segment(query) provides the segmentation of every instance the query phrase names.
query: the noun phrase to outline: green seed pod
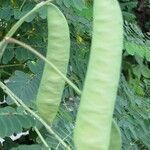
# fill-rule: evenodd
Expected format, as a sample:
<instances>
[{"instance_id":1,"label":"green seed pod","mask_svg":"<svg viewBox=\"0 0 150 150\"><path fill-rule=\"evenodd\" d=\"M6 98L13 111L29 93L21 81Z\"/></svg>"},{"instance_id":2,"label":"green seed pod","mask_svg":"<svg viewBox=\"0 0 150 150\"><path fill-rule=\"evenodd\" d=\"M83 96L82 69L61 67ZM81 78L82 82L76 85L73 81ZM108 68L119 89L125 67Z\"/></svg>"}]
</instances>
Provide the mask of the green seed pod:
<instances>
[{"instance_id":1,"label":"green seed pod","mask_svg":"<svg viewBox=\"0 0 150 150\"><path fill-rule=\"evenodd\" d=\"M50 4L47 11L48 15L47 17L48 19L48 45L46 58L50 61L64 74L66 74L69 60L70 48L70 41L69 28L66 20L64 16L60 10L54 5ZM36 101L39 113L47 122L52 123L52 122L56 115L59 105L61 101L61 97L62 95L65 82L63 78L47 64L45 64L43 74L39 88Z\"/></svg>"},{"instance_id":2,"label":"green seed pod","mask_svg":"<svg viewBox=\"0 0 150 150\"><path fill-rule=\"evenodd\" d=\"M79 109L77 117L76 125L74 133L74 139L75 145L77 150L108 150L109 148L112 119L112 118L116 96L119 79L122 54L123 42L123 23L121 11L117 0L94 0L94 13L93 34L91 51L89 63L86 77L85 81Z\"/></svg>"}]
</instances>

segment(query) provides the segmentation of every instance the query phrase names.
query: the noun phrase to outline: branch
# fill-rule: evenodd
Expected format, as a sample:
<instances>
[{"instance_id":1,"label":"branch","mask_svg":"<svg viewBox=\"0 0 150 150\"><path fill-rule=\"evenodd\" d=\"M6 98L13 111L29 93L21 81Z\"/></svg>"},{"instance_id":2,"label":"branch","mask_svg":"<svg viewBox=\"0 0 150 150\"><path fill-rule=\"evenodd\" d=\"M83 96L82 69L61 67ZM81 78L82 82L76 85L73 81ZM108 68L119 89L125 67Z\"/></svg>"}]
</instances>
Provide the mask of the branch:
<instances>
[{"instance_id":1,"label":"branch","mask_svg":"<svg viewBox=\"0 0 150 150\"><path fill-rule=\"evenodd\" d=\"M17 97L9 88L0 81L0 86L6 94L8 94L17 105L21 105L25 110L35 117L38 121L42 123L43 125L47 130L47 131L55 137L67 150L71 150L69 146L57 135L45 121L34 112L27 106L25 106L27 105L23 103L22 100Z\"/></svg>"},{"instance_id":2,"label":"branch","mask_svg":"<svg viewBox=\"0 0 150 150\"><path fill-rule=\"evenodd\" d=\"M80 95L81 95L81 92L79 88L72 82L60 71L59 72L59 68L58 70L57 67L52 63L48 60L36 50L29 45L27 45L27 44L17 40L13 38L7 37L3 40L5 40L5 42L10 43L14 43L19 45L28 50L37 56L45 62L57 72L70 86Z\"/></svg>"}]
</instances>

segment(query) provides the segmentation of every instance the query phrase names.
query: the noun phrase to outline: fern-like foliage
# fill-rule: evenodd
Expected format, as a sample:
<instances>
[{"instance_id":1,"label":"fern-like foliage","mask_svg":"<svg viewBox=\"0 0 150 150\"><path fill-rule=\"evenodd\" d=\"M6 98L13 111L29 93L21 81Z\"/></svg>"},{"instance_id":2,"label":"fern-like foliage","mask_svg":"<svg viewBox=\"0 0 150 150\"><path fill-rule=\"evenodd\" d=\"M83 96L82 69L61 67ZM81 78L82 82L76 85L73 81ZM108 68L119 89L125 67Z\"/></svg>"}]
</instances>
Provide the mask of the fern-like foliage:
<instances>
[{"instance_id":1,"label":"fern-like foliage","mask_svg":"<svg viewBox=\"0 0 150 150\"><path fill-rule=\"evenodd\" d=\"M136 17L134 13L134 10L137 6L138 1L136 0L131 0L133 1L127 0L119 0L120 2L120 3L122 10L124 19L128 21L128 22L132 22L132 23L136 21Z\"/></svg>"},{"instance_id":2,"label":"fern-like foliage","mask_svg":"<svg viewBox=\"0 0 150 150\"><path fill-rule=\"evenodd\" d=\"M150 125L149 127L150 113L149 107L150 105L150 99L148 98L143 98L136 95L134 91L130 88L123 75L122 76L120 82L119 90L118 94L117 101L115 109L114 117L117 118L118 122L118 124L120 127L122 134L123 144L123 148L124 150L128 149L135 150L149 150L150 146L149 140L150 138Z\"/></svg>"},{"instance_id":3,"label":"fern-like foliage","mask_svg":"<svg viewBox=\"0 0 150 150\"><path fill-rule=\"evenodd\" d=\"M143 58L147 60L145 61L150 61L150 39L149 41L150 37L147 35L143 34L139 27L135 24L130 23L126 22L125 23L124 28L125 30L125 34L124 47L129 55L138 55L138 56Z\"/></svg>"}]
</instances>

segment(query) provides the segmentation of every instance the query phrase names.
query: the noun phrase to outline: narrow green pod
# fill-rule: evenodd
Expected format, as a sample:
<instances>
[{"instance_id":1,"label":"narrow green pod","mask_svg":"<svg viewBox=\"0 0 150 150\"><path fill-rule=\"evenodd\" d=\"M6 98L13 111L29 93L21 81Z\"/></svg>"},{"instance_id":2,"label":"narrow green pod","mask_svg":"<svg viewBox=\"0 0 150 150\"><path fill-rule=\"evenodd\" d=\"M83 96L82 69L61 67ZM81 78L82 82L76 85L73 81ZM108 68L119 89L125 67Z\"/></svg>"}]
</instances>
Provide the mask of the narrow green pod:
<instances>
[{"instance_id":1,"label":"narrow green pod","mask_svg":"<svg viewBox=\"0 0 150 150\"><path fill-rule=\"evenodd\" d=\"M94 0L94 14L93 31L92 44L90 58L86 77L78 113L74 133L74 140L75 146L77 150L108 150L109 148L111 130L112 118L115 102L120 73L121 59L122 55L123 41L123 23L121 11L117 0Z\"/></svg>"},{"instance_id":2,"label":"narrow green pod","mask_svg":"<svg viewBox=\"0 0 150 150\"><path fill-rule=\"evenodd\" d=\"M48 5L47 15L48 25L48 45L46 58L50 61L64 74L68 73L67 72L68 65L70 53L70 37L69 28L66 20L64 16L60 10L55 6L55 5L52 4ZM65 83L64 79L52 68L47 64L45 64L43 74L39 88L36 101L38 110L40 114L47 122L52 123L53 119L55 118L59 105L61 101L61 97L62 95Z\"/></svg>"}]
</instances>

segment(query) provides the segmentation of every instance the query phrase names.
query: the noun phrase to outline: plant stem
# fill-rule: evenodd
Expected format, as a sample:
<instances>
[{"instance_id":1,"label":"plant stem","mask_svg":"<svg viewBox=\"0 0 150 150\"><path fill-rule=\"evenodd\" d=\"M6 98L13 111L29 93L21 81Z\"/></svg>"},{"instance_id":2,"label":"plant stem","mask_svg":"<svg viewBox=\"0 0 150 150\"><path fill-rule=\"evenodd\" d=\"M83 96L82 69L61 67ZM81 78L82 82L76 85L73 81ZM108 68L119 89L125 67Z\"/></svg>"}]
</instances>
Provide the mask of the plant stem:
<instances>
[{"instance_id":1,"label":"plant stem","mask_svg":"<svg viewBox=\"0 0 150 150\"><path fill-rule=\"evenodd\" d=\"M10 76L13 74L6 72L8 71L3 70L2 73L7 75Z\"/></svg>"},{"instance_id":2,"label":"plant stem","mask_svg":"<svg viewBox=\"0 0 150 150\"><path fill-rule=\"evenodd\" d=\"M24 66L26 64L9 64L5 65L0 65L0 68L13 67Z\"/></svg>"},{"instance_id":3,"label":"plant stem","mask_svg":"<svg viewBox=\"0 0 150 150\"><path fill-rule=\"evenodd\" d=\"M19 20L14 25L9 31L6 35L8 37L12 37L13 35L22 24L27 18L33 14L42 7L46 5L52 1L53 0L48 0L46 1L44 3L44 1L38 4L30 11ZM7 45L6 41L3 39L0 43L0 60L2 56L5 49Z\"/></svg>"},{"instance_id":4,"label":"plant stem","mask_svg":"<svg viewBox=\"0 0 150 150\"><path fill-rule=\"evenodd\" d=\"M34 112L27 106L25 106L27 105L23 103L22 100L17 97L7 86L0 81L0 86L6 94L8 94L13 100L18 105L19 104L28 112L32 115L39 121L44 125L48 132L54 136L67 150L71 150L69 146L57 135L45 121Z\"/></svg>"},{"instance_id":5,"label":"plant stem","mask_svg":"<svg viewBox=\"0 0 150 150\"><path fill-rule=\"evenodd\" d=\"M50 149L48 150L51 150L49 146L41 134L37 127L34 127L34 129L41 140L45 146L46 147Z\"/></svg>"},{"instance_id":6,"label":"plant stem","mask_svg":"<svg viewBox=\"0 0 150 150\"><path fill-rule=\"evenodd\" d=\"M7 36L4 40L9 43L14 43L19 45L35 54L37 56L52 67L68 84L80 95L81 95L81 92L77 86L71 81L60 71L59 72L59 68L58 70L57 67L52 63L48 60L36 50L30 46L25 43L24 43L13 38L8 37Z\"/></svg>"},{"instance_id":7,"label":"plant stem","mask_svg":"<svg viewBox=\"0 0 150 150\"><path fill-rule=\"evenodd\" d=\"M21 11L23 7L26 2L26 0L24 0L22 4L21 5L19 10Z\"/></svg>"}]
</instances>

